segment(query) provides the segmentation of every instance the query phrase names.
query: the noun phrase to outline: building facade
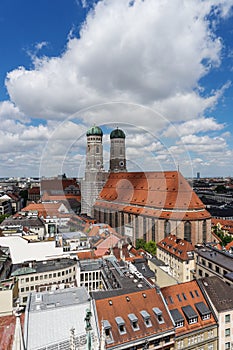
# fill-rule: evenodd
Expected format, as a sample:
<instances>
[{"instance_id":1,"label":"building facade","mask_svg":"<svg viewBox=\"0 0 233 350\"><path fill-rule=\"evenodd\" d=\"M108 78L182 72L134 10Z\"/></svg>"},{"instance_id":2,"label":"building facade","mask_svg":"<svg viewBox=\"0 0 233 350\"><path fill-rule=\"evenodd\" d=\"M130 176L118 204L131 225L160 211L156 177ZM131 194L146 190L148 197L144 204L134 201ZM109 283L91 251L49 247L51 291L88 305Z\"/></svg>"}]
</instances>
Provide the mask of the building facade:
<instances>
[{"instance_id":1,"label":"building facade","mask_svg":"<svg viewBox=\"0 0 233 350\"><path fill-rule=\"evenodd\" d=\"M14 265L13 270L11 276L18 278L18 287L20 304L26 305L27 300L29 293L33 292L52 291L52 290L68 288L68 287L76 285L77 267L77 262L71 259L65 258L51 260L26 262L23 264Z\"/></svg>"},{"instance_id":2,"label":"building facade","mask_svg":"<svg viewBox=\"0 0 233 350\"><path fill-rule=\"evenodd\" d=\"M175 349L196 350L196 349L203 350L218 350L218 325L214 315L197 282L198 281L192 281L181 284L179 284L162 288L161 291L165 299L175 325L176 338Z\"/></svg>"},{"instance_id":3,"label":"building facade","mask_svg":"<svg viewBox=\"0 0 233 350\"><path fill-rule=\"evenodd\" d=\"M212 276L216 276L223 280L227 285L233 286L233 255L227 252L221 251L215 248L210 245L205 245L207 246L202 246L197 248L195 252L196 258L196 278L202 278Z\"/></svg>"},{"instance_id":4,"label":"building facade","mask_svg":"<svg viewBox=\"0 0 233 350\"><path fill-rule=\"evenodd\" d=\"M218 320L218 349L225 350L232 350L233 346L233 297L233 292L232 288L227 285L220 278L216 276L210 276L212 277L207 277L200 280L200 284L205 291Z\"/></svg>"},{"instance_id":5,"label":"building facade","mask_svg":"<svg viewBox=\"0 0 233 350\"><path fill-rule=\"evenodd\" d=\"M174 277L177 281L179 283L185 282L189 281L193 279L193 274L195 267L194 252L194 248L191 243L184 240L178 238L174 235L170 235L166 237L161 241L157 243L157 247L156 254L158 259L162 261L169 266L169 274Z\"/></svg>"}]
</instances>

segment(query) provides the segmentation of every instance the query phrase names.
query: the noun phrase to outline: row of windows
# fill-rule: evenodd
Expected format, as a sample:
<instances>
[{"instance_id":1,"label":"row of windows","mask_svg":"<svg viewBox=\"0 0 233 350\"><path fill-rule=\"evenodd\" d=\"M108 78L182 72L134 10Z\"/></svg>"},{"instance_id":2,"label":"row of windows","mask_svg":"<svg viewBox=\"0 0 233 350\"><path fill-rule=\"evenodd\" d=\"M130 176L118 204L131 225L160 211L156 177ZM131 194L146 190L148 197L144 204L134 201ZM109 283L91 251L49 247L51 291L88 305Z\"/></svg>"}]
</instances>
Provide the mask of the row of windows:
<instances>
[{"instance_id":1,"label":"row of windows","mask_svg":"<svg viewBox=\"0 0 233 350\"><path fill-rule=\"evenodd\" d=\"M41 285L32 285L29 287L30 286L20 288L20 292L22 293L26 292L35 291L33 290L37 291L40 286ZM70 277L65 280L62 280L61 283L65 283L72 282L72 278Z\"/></svg>"},{"instance_id":2,"label":"row of windows","mask_svg":"<svg viewBox=\"0 0 233 350\"><path fill-rule=\"evenodd\" d=\"M207 265L209 269L210 269L214 272L215 272L224 276L225 275L229 272L224 269L221 269L219 266L215 265L213 269L213 267L212 263L208 262L208 265ZM206 262L203 258L201 261L201 264L204 266L206 266ZM199 270L199 276L201 277L203 276L203 272L200 268ZM206 273L205 272L205 277L207 277L210 275Z\"/></svg>"},{"instance_id":3,"label":"row of windows","mask_svg":"<svg viewBox=\"0 0 233 350\"><path fill-rule=\"evenodd\" d=\"M86 273L81 273L80 276L80 280L82 281L86 280L84 281L93 280L99 280L100 278L100 272L96 271L92 272Z\"/></svg>"},{"instance_id":4,"label":"row of windows","mask_svg":"<svg viewBox=\"0 0 233 350\"><path fill-rule=\"evenodd\" d=\"M27 282L25 283L36 281L40 279L40 280L54 278L66 275L73 272L71 268L69 269L64 271L58 272L42 275L33 276L24 278L22 278L21 277L20 282L23 283ZM74 266L73 271L75 271L75 267Z\"/></svg>"}]
</instances>

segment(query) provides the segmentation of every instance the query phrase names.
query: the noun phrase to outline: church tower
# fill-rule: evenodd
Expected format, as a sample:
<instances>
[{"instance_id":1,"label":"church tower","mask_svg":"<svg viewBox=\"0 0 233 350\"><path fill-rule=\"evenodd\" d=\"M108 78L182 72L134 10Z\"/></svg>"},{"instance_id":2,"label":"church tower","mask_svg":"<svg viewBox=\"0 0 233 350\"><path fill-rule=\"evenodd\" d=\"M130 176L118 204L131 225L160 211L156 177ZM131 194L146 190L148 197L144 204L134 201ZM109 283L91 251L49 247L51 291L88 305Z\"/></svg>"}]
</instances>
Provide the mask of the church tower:
<instances>
[{"instance_id":1,"label":"church tower","mask_svg":"<svg viewBox=\"0 0 233 350\"><path fill-rule=\"evenodd\" d=\"M101 191L106 181L108 173L105 172L103 165L103 148L102 141L103 133L101 128L97 126L93 126L88 130L86 134L87 138L86 155L86 159L85 178L81 182L81 212L86 214L92 217L92 208L100 191Z\"/></svg>"},{"instance_id":2,"label":"church tower","mask_svg":"<svg viewBox=\"0 0 233 350\"><path fill-rule=\"evenodd\" d=\"M125 134L122 130L117 128L118 129L113 130L110 135L110 167L109 171L112 172L125 172L127 171L126 167L125 142Z\"/></svg>"},{"instance_id":3,"label":"church tower","mask_svg":"<svg viewBox=\"0 0 233 350\"><path fill-rule=\"evenodd\" d=\"M86 173L93 172L97 172L103 170L103 150L102 141L103 133L100 127L96 126L93 126L88 130L86 134L87 138L86 155Z\"/></svg>"}]
</instances>

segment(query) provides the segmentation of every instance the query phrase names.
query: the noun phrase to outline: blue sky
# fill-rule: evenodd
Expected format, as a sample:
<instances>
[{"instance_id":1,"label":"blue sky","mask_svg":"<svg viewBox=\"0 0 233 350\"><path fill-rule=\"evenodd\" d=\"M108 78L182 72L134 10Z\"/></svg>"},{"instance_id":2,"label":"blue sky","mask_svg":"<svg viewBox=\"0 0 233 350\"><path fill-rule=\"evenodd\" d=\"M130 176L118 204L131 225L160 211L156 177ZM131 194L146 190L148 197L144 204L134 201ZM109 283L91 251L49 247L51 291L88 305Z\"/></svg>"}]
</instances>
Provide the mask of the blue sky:
<instances>
[{"instance_id":1,"label":"blue sky","mask_svg":"<svg viewBox=\"0 0 233 350\"><path fill-rule=\"evenodd\" d=\"M82 176L85 163L85 130L93 124L101 125L104 131L104 152L105 166L108 171L109 145L109 131L117 125L126 131L128 170L173 170L178 167L185 176L195 176L197 171L203 176L233 176L233 146L232 129L233 87L233 21L232 0L191 0L187 2L182 0L137 0L133 1L121 0L86 1L76 0L0 0L0 46L1 54L0 77L0 145L1 149L0 176L51 176L66 172L70 176Z\"/></svg>"}]
</instances>

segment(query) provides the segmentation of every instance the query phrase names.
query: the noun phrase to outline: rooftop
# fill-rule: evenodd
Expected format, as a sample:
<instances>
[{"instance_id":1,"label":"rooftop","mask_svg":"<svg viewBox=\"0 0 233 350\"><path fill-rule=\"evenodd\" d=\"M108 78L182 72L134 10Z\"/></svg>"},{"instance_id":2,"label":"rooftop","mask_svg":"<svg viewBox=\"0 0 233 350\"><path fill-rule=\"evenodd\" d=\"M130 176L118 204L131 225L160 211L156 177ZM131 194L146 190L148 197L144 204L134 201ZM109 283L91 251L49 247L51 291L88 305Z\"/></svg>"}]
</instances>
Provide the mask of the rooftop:
<instances>
[{"instance_id":1,"label":"rooftop","mask_svg":"<svg viewBox=\"0 0 233 350\"><path fill-rule=\"evenodd\" d=\"M159 248L164 250L170 254L177 257L178 258L185 261L188 260L193 260L194 258L194 249L193 245L189 242L183 239L178 238L174 235L169 235L159 242L158 241L157 245Z\"/></svg>"},{"instance_id":2,"label":"rooftop","mask_svg":"<svg viewBox=\"0 0 233 350\"><path fill-rule=\"evenodd\" d=\"M216 276L211 276L200 279L200 283L207 293L213 304L218 312L222 312L233 309L233 289L229 286L226 283Z\"/></svg>"},{"instance_id":3,"label":"rooftop","mask_svg":"<svg viewBox=\"0 0 233 350\"><path fill-rule=\"evenodd\" d=\"M199 218L210 218L210 214L206 210L204 205L185 179L178 171L166 171L164 172L144 172L110 173L107 181L101 192L95 205L99 207L108 207L111 209L122 210L131 213L157 217L191 220Z\"/></svg>"},{"instance_id":4,"label":"rooftop","mask_svg":"<svg viewBox=\"0 0 233 350\"><path fill-rule=\"evenodd\" d=\"M71 267L77 264L77 262L72 259L66 258L58 258L60 259L47 260L39 261L25 262L22 264L17 264L13 265L11 275L14 276L24 275L36 273L40 273L50 271L55 271L57 270L66 268Z\"/></svg>"},{"instance_id":5,"label":"rooftop","mask_svg":"<svg viewBox=\"0 0 233 350\"><path fill-rule=\"evenodd\" d=\"M233 255L228 252L225 252L217 249L209 245L207 246L201 247L196 250L199 256L204 258L210 261L215 263L220 266L232 272L233 272Z\"/></svg>"},{"instance_id":6,"label":"rooftop","mask_svg":"<svg viewBox=\"0 0 233 350\"><path fill-rule=\"evenodd\" d=\"M111 329L111 339L106 339L107 343L111 344L111 346L115 346L133 341L137 341L145 339L150 340L150 338L156 335L165 335L167 330L170 334L173 332L173 323L167 311L161 295L154 289L143 291L139 291L131 293L126 293L123 295L118 295L110 297L108 296L100 300L96 300L96 306L100 330L101 328L101 321L104 320L103 327Z\"/></svg>"},{"instance_id":7,"label":"rooftop","mask_svg":"<svg viewBox=\"0 0 233 350\"><path fill-rule=\"evenodd\" d=\"M189 282L183 283L161 288L161 291L171 312L173 319L176 324L176 331L177 335L183 334L195 331L206 326L207 327L217 324L216 323L215 319L197 281L194 280Z\"/></svg>"}]
</instances>

